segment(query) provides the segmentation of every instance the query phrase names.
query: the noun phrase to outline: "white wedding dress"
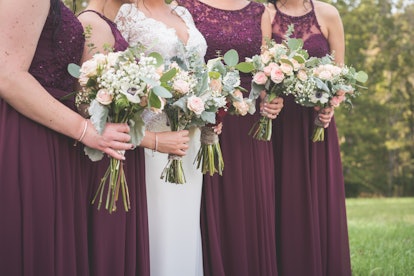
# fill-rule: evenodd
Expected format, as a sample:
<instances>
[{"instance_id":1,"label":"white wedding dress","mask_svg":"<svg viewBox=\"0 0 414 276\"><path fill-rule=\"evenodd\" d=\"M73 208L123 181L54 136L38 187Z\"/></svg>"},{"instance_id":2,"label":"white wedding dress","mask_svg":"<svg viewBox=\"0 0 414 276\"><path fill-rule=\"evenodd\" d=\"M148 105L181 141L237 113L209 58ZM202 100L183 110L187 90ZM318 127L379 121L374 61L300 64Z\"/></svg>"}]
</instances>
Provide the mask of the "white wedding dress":
<instances>
[{"instance_id":1,"label":"white wedding dress","mask_svg":"<svg viewBox=\"0 0 414 276\"><path fill-rule=\"evenodd\" d=\"M183 167L186 180L186 184L174 184L166 182L159 178L168 160L168 155L145 149L146 177L150 246L150 264L151 276L194 276L203 275L203 269L200 224L200 207L202 183L202 174L193 163L200 144L200 132L198 128L194 128L189 130L191 139L187 153L183 160ZM196 49L202 59L204 57L207 46L204 38L196 28L189 12L183 7L172 7L185 23L187 27L189 36L186 46L181 42L174 29L167 26L163 23L147 17L134 4L124 4L119 11L115 21L124 38L133 46L140 43L149 48L147 52L159 52L166 60L176 56L184 56L183 49L191 51ZM151 131L166 131L170 130L166 123L166 114L157 115L147 112L143 117L147 124L147 129Z\"/></svg>"}]
</instances>

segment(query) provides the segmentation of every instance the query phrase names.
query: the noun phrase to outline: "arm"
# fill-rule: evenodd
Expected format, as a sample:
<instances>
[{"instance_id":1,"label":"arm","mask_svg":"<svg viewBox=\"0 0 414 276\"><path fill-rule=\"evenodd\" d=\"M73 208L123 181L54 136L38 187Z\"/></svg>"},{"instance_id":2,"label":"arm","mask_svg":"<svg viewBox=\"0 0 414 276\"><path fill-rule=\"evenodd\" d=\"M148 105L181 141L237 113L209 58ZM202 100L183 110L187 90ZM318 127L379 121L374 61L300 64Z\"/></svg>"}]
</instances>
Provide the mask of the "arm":
<instances>
[{"instance_id":1,"label":"arm","mask_svg":"<svg viewBox=\"0 0 414 276\"><path fill-rule=\"evenodd\" d=\"M275 119L282 109L283 107L283 98L279 97L277 97L270 102L266 102L263 100L265 96L265 95L264 91L261 95L262 100L260 104L260 109L261 113L267 116L267 117L271 119ZM262 45L265 45L267 39L271 39L272 35L271 19L269 10L266 8L262 16L261 26L262 34Z\"/></svg>"},{"instance_id":2,"label":"arm","mask_svg":"<svg viewBox=\"0 0 414 276\"><path fill-rule=\"evenodd\" d=\"M27 0L1 0L0 5L0 40L0 63L2 67L0 74L0 97L22 114L31 119L56 131L78 140L83 135L82 143L100 150L117 158L124 158L115 150L125 150L131 147L131 144L121 143L127 134L118 132L124 132L129 129L127 125L116 127L114 133L112 126L105 130L104 137L97 134L92 127L88 127L84 136L85 121L80 115L68 108L50 95L28 71L34 55L39 38L48 14L50 5L49 1Z\"/></svg>"}]
</instances>

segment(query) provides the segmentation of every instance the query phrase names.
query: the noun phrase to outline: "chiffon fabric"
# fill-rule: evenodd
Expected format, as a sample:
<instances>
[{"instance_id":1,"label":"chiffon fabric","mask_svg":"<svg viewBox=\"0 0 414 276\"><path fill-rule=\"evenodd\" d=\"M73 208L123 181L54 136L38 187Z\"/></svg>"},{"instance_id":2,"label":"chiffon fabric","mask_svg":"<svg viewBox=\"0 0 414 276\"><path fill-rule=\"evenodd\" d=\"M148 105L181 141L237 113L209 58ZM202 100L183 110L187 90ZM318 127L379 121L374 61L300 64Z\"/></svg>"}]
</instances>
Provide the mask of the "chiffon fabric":
<instances>
[{"instance_id":1,"label":"chiffon fabric","mask_svg":"<svg viewBox=\"0 0 414 276\"><path fill-rule=\"evenodd\" d=\"M284 107L282 111L274 122L273 133L276 181L276 219L278 262L279 274L285 276L308 275L320 276L325 275L351 275L345 204L345 198L341 159L337 133L334 118L325 130L325 138L323 142L312 142L311 138L317 113L311 108L302 107L294 103L293 98L289 96L284 98ZM293 23L295 28L293 37L304 39L304 48L308 50L310 56L322 57L330 52L328 42L322 33L313 8L312 0L312 10L302 16L296 17L290 16L278 10L272 24L273 39L280 43L289 25Z\"/></svg>"},{"instance_id":2,"label":"chiffon fabric","mask_svg":"<svg viewBox=\"0 0 414 276\"><path fill-rule=\"evenodd\" d=\"M201 217L203 244L204 268L205 275L249 276L256 275L270 276L277 275L276 260L275 225L275 205L273 149L271 142L258 141L247 134L256 121L261 118L258 112L253 115L239 116L228 115L224 117L222 133L219 138L225 164L223 175L204 176ZM196 0L182 0L178 2L187 8L193 16L197 27L206 39L208 47L206 56L206 60L217 57L218 54L224 55L228 50L233 49L237 50L241 61L260 52L262 38L261 27L261 19L265 8L262 4L251 2L239 10L224 10L216 8ZM242 86L250 92L251 76L244 73L241 77ZM249 96L247 91L244 96Z\"/></svg>"},{"instance_id":3,"label":"chiffon fabric","mask_svg":"<svg viewBox=\"0 0 414 276\"><path fill-rule=\"evenodd\" d=\"M89 275L88 258L86 208L84 204L86 196L83 189L88 183L81 175L80 158L80 147L73 147L73 140L33 121L22 115L0 98L0 222L0 275ZM68 63L79 63L84 43L82 26L69 9L59 2L60 16L55 21L54 12L50 11L41 34L29 71L40 84L58 101L62 100L69 108L75 109L73 98L63 101L62 98L73 91L76 80L67 73Z\"/></svg>"},{"instance_id":4,"label":"chiffon fabric","mask_svg":"<svg viewBox=\"0 0 414 276\"><path fill-rule=\"evenodd\" d=\"M200 145L200 132L198 128L191 128L189 148L182 160L186 183L179 185L165 182L160 176L168 160L169 155L145 149L145 164L150 245L150 270L152 276L172 275L189 276L203 275L200 222L200 208L202 181L202 174L193 163ZM188 34L188 41L181 41L177 35L175 29L169 27L163 23L147 16L133 4L126 4L121 7L115 21L124 38L133 46L139 43L147 47L147 52L159 52L167 62L175 56L186 60L188 53L196 53L202 60L206 50L205 40L195 27L191 15L182 7L171 8L171 12L176 13L187 26ZM157 114L150 112L144 112L143 117L148 130L157 132L164 131L170 131L165 114Z\"/></svg>"},{"instance_id":5,"label":"chiffon fabric","mask_svg":"<svg viewBox=\"0 0 414 276\"><path fill-rule=\"evenodd\" d=\"M145 178L145 161L143 148L137 147L136 149L128 151L124 154L126 159L123 163L131 204L131 209L126 212L123 205L121 196L117 203L117 210L111 214L105 209L103 204L100 210L97 209L97 204L91 205L92 198L94 197L101 179L109 165L109 158L105 156L103 160L96 162L90 161L88 157L84 155L82 167L84 171L83 175L89 175L89 186L87 184L85 193L88 195L88 238L90 271L92 275L106 276L119 275L129 276L138 275L143 276L150 275L149 260L149 241L147 208ZM128 44L116 26L116 24L101 14L91 10L87 10L82 12L94 12L99 16L109 25L115 40L113 47L114 52L127 50Z\"/></svg>"}]
</instances>

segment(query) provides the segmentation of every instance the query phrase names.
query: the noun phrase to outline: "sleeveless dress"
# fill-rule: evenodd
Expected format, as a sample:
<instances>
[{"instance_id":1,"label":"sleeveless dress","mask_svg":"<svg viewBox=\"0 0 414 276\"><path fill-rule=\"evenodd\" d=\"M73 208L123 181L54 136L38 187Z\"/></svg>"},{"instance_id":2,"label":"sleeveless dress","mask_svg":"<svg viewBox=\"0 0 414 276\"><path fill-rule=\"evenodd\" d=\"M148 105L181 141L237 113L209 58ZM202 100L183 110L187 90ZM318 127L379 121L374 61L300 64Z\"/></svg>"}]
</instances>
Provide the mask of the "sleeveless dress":
<instances>
[{"instance_id":1,"label":"sleeveless dress","mask_svg":"<svg viewBox=\"0 0 414 276\"><path fill-rule=\"evenodd\" d=\"M138 147L134 150L126 151L125 156L124 168L130 196L131 209L126 213L122 204L122 198L118 202L118 210L110 215L103 207L98 211L96 204L91 206L91 201L97 191L100 181L109 165L109 159L105 155L104 159L98 162L92 162L88 157L84 155L84 167L85 171L84 175L90 174L90 181L87 187L89 214L88 212L89 229L88 235L90 258L90 268L91 274L101 276L126 275L138 275L142 276L149 275L149 244L145 179L145 172L144 153L143 148ZM112 47L114 52L119 51L123 51L128 48L128 44L120 32L117 28L115 23L98 12L91 10L87 10L82 12L93 12L100 16L110 27L115 41Z\"/></svg>"},{"instance_id":2,"label":"sleeveless dress","mask_svg":"<svg viewBox=\"0 0 414 276\"><path fill-rule=\"evenodd\" d=\"M4 101L0 99L0 228L0 275L89 275L88 260L86 210L82 203L86 196L81 188L88 183L80 174L80 147L73 147L74 140L39 124L22 115ZM29 71L36 79L57 101L73 91L76 80L67 73L68 63L79 63L84 46L83 30L80 23L69 9L59 2L61 18L55 22L54 13L50 11L41 34ZM75 110L74 97L62 103Z\"/></svg>"},{"instance_id":3,"label":"sleeveless dress","mask_svg":"<svg viewBox=\"0 0 414 276\"><path fill-rule=\"evenodd\" d=\"M150 268L152 276L169 275L192 276L203 275L200 222L200 208L202 181L201 171L197 169L193 162L200 145L200 130L193 127L190 131L189 149L183 160L183 167L187 183L180 185L165 182L160 176L167 162L168 155L150 150L145 149L145 167L147 191L148 215L150 246ZM175 56L184 55L183 48L190 51L195 49L201 58L205 56L206 45L205 40L195 27L191 16L185 8L179 6L173 9L187 25L189 37L185 47L176 34L175 29L169 28L163 23L147 17L134 5L125 4L121 8L115 20L119 29L125 38L132 46L139 43L149 47L148 52L158 52L167 60ZM143 116L149 131L170 131L165 114L156 114L147 112Z\"/></svg>"},{"instance_id":4,"label":"sleeveless dress","mask_svg":"<svg viewBox=\"0 0 414 276\"><path fill-rule=\"evenodd\" d=\"M260 119L260 113L241 117L228 115L224 117L222 135L219 137L225 165L223 175L204 176L204 181L202 203L202 228L205 275L249 276L256 275L268 276L277 275L276 263L274 185L274 176L273 151L271 142L257 141L247 134L256 121ZM262 36L261 31L261 18L264 11L264 5L252 2L240 10L221 10L195 0L182 0L178 3L187 7L194 18L197 27L205 37L208 45L206 60L216 57L218 50L222 55L232 48L238 51L241 61L260 52ZM242 86L249 91L251 82L251 74L241 75Z\"/></svg>"},{"instance_id":5,"label":"sleeveless dress","mask_svg":"<svg viewBox=\"0 0 414 276\"><path fill-rule=\"evenodd\" d=\"M351 275L345 204L344 185L336 125L333 119L325 132L325 141L313 143L310 138L314 128L314 120L317 114L312 108L302 107L294 103L293 97L285 97L283 110L274 122L273 135L275 162L276 184L277 238L278 262L279 273L285 276L308 275ZM303 16L295 17L289 16L278 10L272 24L273 38L279 43L287 29L288 25L294 24L295 30L293 37L304 39L304 48L308 50L310 56L322 57L330 52L329 45L320 28L312 5L312 10Z\"/></svg>"}]
</instances>

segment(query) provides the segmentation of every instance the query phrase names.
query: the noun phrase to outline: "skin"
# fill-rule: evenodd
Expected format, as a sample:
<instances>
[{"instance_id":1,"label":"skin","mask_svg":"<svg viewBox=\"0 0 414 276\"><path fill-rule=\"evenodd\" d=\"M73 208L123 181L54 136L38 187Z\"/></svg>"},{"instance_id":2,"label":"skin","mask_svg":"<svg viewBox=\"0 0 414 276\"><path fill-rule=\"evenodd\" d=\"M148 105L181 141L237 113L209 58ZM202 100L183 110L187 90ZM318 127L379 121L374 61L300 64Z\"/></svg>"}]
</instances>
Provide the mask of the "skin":
<instances>
[{"instance_id":1,"label":"skin","mask_svg":"<svg viewBox=\"0 0 414 276\"><path fill-rule=\"evenodd\" d=\"M77 113L71 110L50 95L28 71L33 58L40 35L48 14L50 5L50 0L1 0L0 5L0 45L0 63L3 67L0 71L0 97L25 116L53 130L78 140L82 135L85 123L85 119ZM88 128L81 142L88 146L100 150L117 159L124 159L123 155L117 151L131 149L133 145L123 141L129 141L129 127L125 124L108 124L101 136L97 133L88 120Z\"/></svg>"},{"instance_id":2,"label":"skin","mask_svg":"<svg viewBox=\"0 0 414 276\"><path fill-rule=\"evenodd\" d=\"M344 65L345 47L344 30L340 15L337 9L333 6L327 3L319 1L313 1L316 16L321 28L322 33L328 41L331 51L334 55L336 64ZM276 2L278 9L289 15L298 16L304 15L310 11L312 7L309 1L299 0L282 0ZM321 109L316 109L319 113L319 118L322 123L324 123L324 127L328 127L331 120L334 114L334 108L332 107ZM275 18L276 10L273 4L268 4L268 10L271 18Z\"/></svg>"},{"instance_id":3,"label":"skin","mask_svg":"<svg viewBox=\"0 0 414 276\"><path fill-rule=\"evenodd\" d=\"M114 37L109 26L101 17L94 13L86 12L79 15L79 19L84 27L90 27L91 31L90 35L87 39L82 58L82 62L83 62L91 58L96 53L107 53L107 49L103 45L114 45L115 41ZM189 139L187 130L175 132L160 132L156 133L147 131L140 146L151 149L157 149L158 152L169 153L181 156L185 155L188 145ZM98 12L113 21L122 4L129 3L133 3L133 1L111 0L90 0L86 10L93 10ZM91 48L87 45L92 43L96 47L91 52ZM156 148L156 135L158 142Z\"/></svg>"}]
</instances>

